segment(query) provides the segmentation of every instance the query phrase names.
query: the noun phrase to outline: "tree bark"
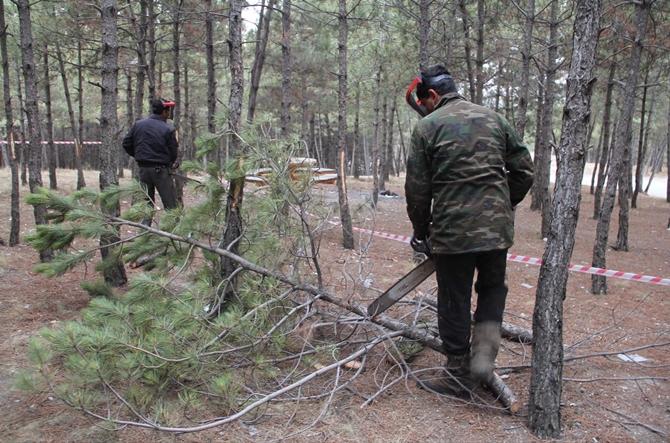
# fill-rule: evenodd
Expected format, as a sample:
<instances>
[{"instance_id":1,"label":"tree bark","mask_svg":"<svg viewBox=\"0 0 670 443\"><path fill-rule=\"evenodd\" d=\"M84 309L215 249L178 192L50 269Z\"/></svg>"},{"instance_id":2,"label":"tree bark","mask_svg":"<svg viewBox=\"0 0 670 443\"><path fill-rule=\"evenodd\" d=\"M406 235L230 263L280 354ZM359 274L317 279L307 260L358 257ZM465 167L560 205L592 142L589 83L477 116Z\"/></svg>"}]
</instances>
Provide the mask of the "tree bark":
<instances>
[{"instance_id":1,"label":"tree bark","mask_svg":"<svg viewBox=\"0 0 670 443\"><path fill-rule=\"evenodd\" d=\"M78 138L77 136L78 143L75 143L75 164L78 172L77 189L81 189L86 187L85 178L83 172L83 163L82 159L83 155L83 128L84 124L83 107L83 74L82 53L81 40L78 40L77 46L78 56L78 123Z\"/></svg>"},{"instance_id":2,"label":"tree bark","mask_svg":"<svg viewBox=\"0 0 670 443\"><path fill-rule=\"evenodd\" d=\"M419 5L419 15L420 21L419 26L419 69L422 71L430 66L430 31L431 27L430 12L430 6L433 2L433 0L420 0Z\"/></svg>"},{"instance_id":3,"label":"tree bark","mask_svg":"<svg viewBox=\"0 0 670 443\"><path fill-rule=\"evenodd\" d=\"M522 59L521 76L519 92L518 111L518 117L516 127L516 132L523 141L525 128L527 120L528 94L529 84L530 65L532 46L532 38L535 16L535 0L529 0L526 10L521 12L525 17L525 31L523 49L521 52Z\"/></svg>"},{"instance_id":4,"label":"tree bark","mask_svg":"<svg viewBox=\"0 0 670 443\"><path fill-rule=\"evenodd\" d=\"M242 152L239 134L241 127L241 116L244 80L243 75L242 36L242 10L245 0L230 0L229 25L229 61L231 77L231 86L228 106L229 110L230 140L230 156L238 159L238 167L241 166L243 152ZM244 175L231 181L227 196L226 215L226 225L223 237L223 247L236 254L238 249L238 241L242 233L243 222L241 213L244 193ZM222 256L221 265L221 276L226 279L232 276L239 264ZM218 294L225 299L229 298L230 294Z\"/></svg>"},{"instance_id":5,"label":"tree bark","mask_svg":"<svg viewBox=\"0 0 670 443\"><path fill-rule=\"evenodd\" d=\"M475 65L476 65L476 92L475 103L482 105L483 103L483 89L485 81L484 70L484 65L486 61L484 55L484 33L485 7L484 0L477 0L477 39L476 41L477 45Z\"/></svg>"},{"instance_id":6,"label":"tree bark","mask_svg":"<svg viewBox=\"0 0 670 443\"><path fill-rule=\"evenodd\" d=\"M643 111L640 125L640 132L637 157L635 179L635 184L631 202L631 208L637 208L637 198L643 187L644 176L646 171L648 147L648 140L651 129L651 123L657 95L652 94L648 115L645 126L644 119L644 113ZM643 110L648 88L648 71L652 68L649 68L645 76L645 81L643 97ZM658 71L654 84L658 83L660 75L660 71ZM650 65L652 61L650 58Z\"/></svg>"},{"instance_id":7,"label":"tree bark","mask_svg":"<svg viewBox=\"0 0 670 443\"><path fill-rule=\"evenodd\" d=\"M372 197L373 207L377 208L379 189L380 191L379 178L379 150L378 136L379 134L379 113L380 109L379 100L381 92L381 80L382 64L379 62L375 80L374 112L373 123L372 159L372 166L373 184Z\"/></svg>"},{"instance_id":8,"label":"tree bark","mask_svg":"<svg viewBox=\"0 0 670 443\"><path fill-rule=\"evenodd\" d=\"M25 89L25 108L27 116L30 144L28 152L29 187L31 193L36 192L37 188L43 186L41 171L42 166L41 123L38 102L38 96L33 47L30 4L28 0L15 0L18 9L20 28L20 39ZM36 205L33 212L36 225L46 224L46 208L42 205ZM49 249L40 254L40 261L44 263L53 259L53 251Z\"/></svg>"},{"instance_id":9,"label":"tree bark","mask_svg":"<svg viewBox=\"0 0 670 443\"><path fill-rule=\"evenodd\" d=\"M68 113L74 145L75 168L77 169L78 177L77 189L81 189L79 186L79 175L81 174L83 181L83 169L81 163L81 141L78 136L77 125L75 118L74 111L70 94L69 85L62 52L58 41L56 41L55 46L59 67Z\"/></svg>"},{"instance_id":10,"label":"tree bark","mask_svg":"<svg viewBox=\"0 0 670 443\"><path fill-rule=\"evenodd\" d=\"M610 68L607 86L602 127L603 137L602 147L600 155L598 178L595 192L594 203L594 213L593 218L598 221L600 214L602 195L604 184L606 167L610 157L610 134L611 118L612 98L614 83L614 77L617 65L615 59L610 63Z\"/></svg>"},{"instance_id":11,"label":"tree bark","mask_svg":"<svg viewBox=\"0 0 670 443\"><path fill-rule=\"evenodd\" d=\"M173 5L172 53L173 55L173 97L175 104L173 118L173 125L178 141L181 130L181 80L180 76L181 72L180 68L181 60L180 56L181 20L181 7L183 0L174 0ZM175 184L175 195L179 203L183 205L184 182L176 179ZM185 173L177 167L176 173L182 175ZM180 158L182 155L182 149L180 146Z\"/></svg>"},{"instance_id":12,"label":"tree bark","mask_svg":"<svg viewBox=\"0 0 670 443\"><path fill-rule=\"evenodd\" d=\"M263 0L260 13L256 36L256 45L254 59L251 70L251 77L247 121L252 123L254 116L256 107L257 95L265 59L271 18L274 5L274 0L269 0L267 6L265 6L265 1Z\"/></svg>"},{"instance_id":13,"label":"tree bark","mask_svg":"<svg viewBox=\"0 0 670 443\"><path fill-rule=\"evenodd\" d=\"M281 134L285 136L291 133L291 96L292 92L291 77L292 62L291 57L291 0L283 0L282 23L282 39L281 43L282 51L282 75L281 79L282 93L280 114Z\"/></svg>"},{"instance_id":14,"label":"tree bark","mask_svg":"<svg viewBox=\"0 0 670 443\"><path fill-rule=\"evenodd\" d=\"M471 45L467 12L465 2L465 0L459 0L459 5L462 15L462 23L464 35L464 47L466 63L469 88L469 97L470 101L475 102L476 100L476 90L474 70L472 66Z\"/></svg>"},{"instance_id":15,"label":"tree bark","mask_svg":"<svg viewBox=\"0 0 670 443\"><path fill-rule=\"evenodd\" d=\"M118 185L117 168L117 158L118 146L117 142L118 132L117 106L118 86L118 54L119 48L117 40L117 16L118 10L116 0L103 0L100 9L102 27L101 64L102 68L101 91L101 117L100 121L101 137L99 186L101 191L112 185ZM119 254L113 250L113 245L120 240L118 234L102 235L100 240L102 260L116 261L116 266L105 266L103 273L105 281L112 286L116 287L124 285L127 281L124 265ZM103 209L106 213L115 216L120 215L120 208L118 203L115 208Z\"/></svg>"},{"instance_id":16,"label":"tree bark","mask_svg":"<svg viewBox=\"0 0 670 443\"><path fill-rule=\"evenodd\" d=\"M338 87L338 139L339 159L337 171L337 179L338 197L343 236L343 248L348 249L354 249L354 241L352 225L347 193L346 178L347 152L347 92L348 88L347 65L347 48L348 30L346 0L339 0L338 24L339 30L338 40L339 62Z\"/></svg>"},{"instance_id":17,"label":"tree bark","mask_svg":"<svg viewBox=\"0 0 670 443\"><path fill-rule=\"evenodd\" d=\"M636 34L634 38L627 79L622 94L621 114L615 133L616 138L611 158L606 190L597 226L593 254L592 267L606 268L606 251L611 217L614 205L618 178L622 176L622 170L625 157L630 157L630 150L631 128L635 102L635 90L637 83L637 78L641 56L651 4L653 0L642 0L635 4L635 18ZM593 274L592 279L592 294L600 294L607 292L605 277ZM624 185L620 185L621 191L625 192Z\"/></svg>"},{"instance_id":18,"label":"tree bark","mask_svg":"<svg viewBox=\"0 0 670 443\"><path fill-rule=\"evenodd\" d=\"M215 116L216 110L216 84L214 58L213 29L212 1L210 0L205 0L206 9L205 22L206 40L205 44L206 52L207 78L207 120L208 130L211 134L216 132Z\"/></svg>"},{"instance_id":19,"label":"tree bark","mask_svg":"<svg viewBox=\"0 0 670 443\"><path fill-rule=\"evenodd\" d=\"M593 76L599 32L600 10L600 0L578 0L574 24L572 57L566 85L566 102L563 112L563 120L560 143L556 150L558 165L555 196L552 208L552 220L539 277L533 321L533 348L528 421L531 431L540 438L559 438L561 434L561 410L563 359L563 302L565 298L569 266L572 255L581 199L581 184L585 161L592 89L595 80Z\"/></svg>"},{"instance_id":20,"label":"tree bark","mask_svg":"<svg viewBox=\"0 0 670 443\"><path fill-rule=\"evenodd\" d=\"M542 123L542 131L539 144L539 149L535 156L535 179L532 191L532 209L540 210L542 214L542 222L541 235L545 239L549 232L552 200L550 178L553 137L553 110L555 99L554 93L556 72L558 68L557 60L558 50L557 36L559 23L558 16L558 0L552 0L551 9L550 34L546 73Z\"/></svg>"},{"instance_id":21,"label":"tree bark","mask_svg":"<svg viewBox=\"0 0 670 443\"><path fill-rule=\"evenodd\" d=\"M11 190L10 205L11 221L10 232L8 243L10 247L16 246L19 242L20 228L20 188L19 167L21 155L21 151L15 144L14 132L15 132L12 106L11 101L9 62L7 46L7 28L5 22L5 17L4 2L0 2L0 54L2 66L5 118L6 122L6 130L8 145L8 154L7 159L11 172ZM20 83L19 79L16 80Z\"/></svg>"},{"instance_id":22,"label":"tree bark","mask_svg":"<svg viewBox=\"0 0 670 443\"><path fill-rule=\"evenodd\" d=\"M52 105L51 93L50 76L48 51L48 47L46 47L43 55L44 59L44 89L45 95L44 99L46 115L46 130L47 152L50 189L57 189L57 177L56 173L57 165L57 154L53 135L54 131Z\"/></svg>"}]
</instances>

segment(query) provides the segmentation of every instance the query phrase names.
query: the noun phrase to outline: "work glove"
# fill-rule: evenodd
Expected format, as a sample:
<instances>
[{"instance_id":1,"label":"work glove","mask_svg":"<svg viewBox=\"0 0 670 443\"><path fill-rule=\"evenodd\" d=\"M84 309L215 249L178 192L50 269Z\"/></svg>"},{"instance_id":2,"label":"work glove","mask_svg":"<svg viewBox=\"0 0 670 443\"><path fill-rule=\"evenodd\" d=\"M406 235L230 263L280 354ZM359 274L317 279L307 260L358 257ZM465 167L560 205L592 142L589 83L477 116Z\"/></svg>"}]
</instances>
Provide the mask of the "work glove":
<instances>
[{"instance_id":1,"label":"work glove","mask_svg":"<svg viewBox=\"0 0 670 443\"><path fill-rule=\"evenodd\" d=\"M170 165L170 169L175 170L179 168L180 164L180 159L178 158Z\"/></svg>"},{"instance_id":2,"label":"work glove","mask_svg":"<svg viewBox=\"0 0 670 443\"><path fill-rule=\"evenodd\" d=\"M431 256L431 250L429 241L427 236L419 239L414 234L411 240L410 244L414 251L424 254L427 256Z\"/></svg>"}]
</instances>

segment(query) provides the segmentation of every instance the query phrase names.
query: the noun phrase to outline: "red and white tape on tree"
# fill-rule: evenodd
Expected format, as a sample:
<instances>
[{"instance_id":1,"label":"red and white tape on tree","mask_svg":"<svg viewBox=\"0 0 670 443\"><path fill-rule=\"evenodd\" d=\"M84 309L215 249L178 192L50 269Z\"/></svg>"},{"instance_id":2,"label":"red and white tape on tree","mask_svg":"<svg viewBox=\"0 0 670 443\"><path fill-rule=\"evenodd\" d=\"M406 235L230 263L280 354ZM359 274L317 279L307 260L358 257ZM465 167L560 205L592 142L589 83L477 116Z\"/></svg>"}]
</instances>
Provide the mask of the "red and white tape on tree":
<instances>
[{"instance_id":1,"label":"red and white tape on tree","mask_svg":"<svg viewBox=\"0 0 670 443\"><path fill-rule=\"evenodd\" d=\"M600 275L620 279L670 286L670 278L663 278L639 274L625 272L586 266L581 265L569 264L569 270L576 272ZM393 240L405 243L410 243L411 237L353 227L352 229L359 232L379 237ZM522 263L537 265L541 265L542 259L512 254L507 254L507 260ZM327 221L332 225L341 226L340 222Z\"/></svg>"}]
</instances>

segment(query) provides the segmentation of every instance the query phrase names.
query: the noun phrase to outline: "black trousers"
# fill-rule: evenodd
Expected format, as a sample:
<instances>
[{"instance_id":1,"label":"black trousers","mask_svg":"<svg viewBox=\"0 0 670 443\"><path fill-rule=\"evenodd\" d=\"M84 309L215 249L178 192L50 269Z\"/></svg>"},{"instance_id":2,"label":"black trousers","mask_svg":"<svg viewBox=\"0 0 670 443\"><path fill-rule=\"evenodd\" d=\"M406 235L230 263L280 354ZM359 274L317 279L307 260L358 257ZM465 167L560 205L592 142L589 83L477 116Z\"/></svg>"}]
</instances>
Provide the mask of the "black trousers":
<instances>
[{"instance_id":1,"label":"black trousers","mask_svg":"<svg viewBox=\"0 0 670 443\"><path fill-rule=\"evenodd\" d=\"M462 355L468 353L470 348L471 322L470 313L473 281L475 270L477 270L477 280L474 287L478 295L475 316L475 322L495 321L502 322L508 288L505 283L507 249L450 255L434 254L438 287L438 327L444 350L447 354Z\"/></svg>"},{"instance_id":2,"label":"black trousers","mask_svg":"<svg viewBox=\"0 0 670 443\"><path fill-rule=\"evenodd\" d=\"M149 167L140 167L138 169L140 181L147 186L147 193L150 199L149 204L154 207L155 193L157 189L165 209L173 209L177 207L177 202L175 189L173 180L169 173L168 166L158 167L153 166Z\"/></svg>"}]
</instances>

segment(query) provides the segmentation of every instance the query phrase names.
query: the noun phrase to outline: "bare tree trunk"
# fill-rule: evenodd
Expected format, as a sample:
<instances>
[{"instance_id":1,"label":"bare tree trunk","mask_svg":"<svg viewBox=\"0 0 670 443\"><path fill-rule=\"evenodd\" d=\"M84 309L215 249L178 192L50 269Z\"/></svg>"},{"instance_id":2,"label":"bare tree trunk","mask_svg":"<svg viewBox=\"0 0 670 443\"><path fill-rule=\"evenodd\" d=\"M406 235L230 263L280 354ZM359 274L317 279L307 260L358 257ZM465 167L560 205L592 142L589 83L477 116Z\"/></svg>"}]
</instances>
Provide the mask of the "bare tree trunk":
<instances>
[{"instance_id":1,"label":"bare tree trunk","mask_svg":"<svg viewBox=\"0 0 670 443\"><path fill-rule=\"evenodd\" d=\"M43 186L41 171L42 163L42 152L40 128L41 124L38 103L38 96L33 47L31 20L31 14L29 0L15 0L19 14L22 64L25 86L25 105L27 116L30 142L28 163L29 175L28 180L31 194L36 192L37 188ZM34 217L36 225L46 224L46 208L42 205L34 205ZM53 259L53 252L50 248L40 253L40 261L44 263Z\"/></svg>"},{"instance_id":2,"label":"bare tree trunk","mask_svg":"<svg viewBox=\"0 0 670 443\"><path fill-rule=\"evenodd\" d=\"M430 30L431 26L430 7L434 0L420 0L419 7L419 15L420 19L419 28L419 69L422 71L430 66Z\"/></svg>"},{"instance_id":3,"label":"bare tree trunk","mask_svg":"<svg viewBox=\"0 0 670 443\"><path fill-rule=\"evenodd\" d=\"M380 146L380 168L379 189L383 191L385 189L385 184L388 178L387 171L388 160L387 139L388 128L387 119L387 98L385 94L382 103L382 115L381 126L382 134Z\"/></svg>"},{"instance_id":4,"label":"bare tree trunk","mask_svg":"<svg viewBox=\"0 0 670 443\"><path fill-rule=\"evenodd\" d=\"M459 5L462 15L462 23L464 35L464 46L466 62L469 87L469 99L474 102L476 99L476 91L474 70L472 66L471 45L467 12L465 2L465 0L459 0Z\"/></svg>"},{"instance_id":5,"label":"bare tree trunk","mask_svg":"<svg viewBox=\"0 0 670 443\"><path fill-rule=\"evenodd\" d=\"M528 424L533 433L540 438L561 438L561 410L563 359L563 302L565 298L569 265L572 255L581 199L581 184L585 161L592 89L595 80L593 76L599 32L600 10L600 0L578 0L574 24L572 60L566 84L566 103L564 107L561 140L557 148L558 166L555 195L552 210L553 216L539 277L533 321L533 347Z\"/></svg>"},{"instance_id":6,"label":"bare tree trunk","mask_svg":"<svg viewBox=\"0 0 670 443\"><path fill-rule=\"evenodd\" d=\"M667 143L666 152L666 157L667 161L666 166L667 179L666 192L666 202L670 203L670 107L669 105L668 114L668 125L666 139L666 145Z\"/></svg>"},{"instance_id":7,"label":"bare tree trunk","mask_svg":"<svg viewBox=\"0 0 670 443\"><path fill-rule=\"evenodd\" d=\"M146 31L145 37L148 44L149 53L146 67L148 84L149 100L156 98L156 48L156 19L154 7L154 0L147 0Z\"/></svg>"},{"instance_id":8,"label":"bare tree trunk","mask_svg":"<svg viewBox=\"0 0 670 443\"><path fill-rule=\"evenodd\" d=\"M291 0L283 0L282 23L282 40L281 44L282 50L282 93L280 117L281 125L281 134L285 136L291 133L291 94L292 92L291 77L292 62L291 57Z\"/></svg>"},{"instance_id":9,"label":"bare tree trunk","mask_svg":"<svg viewBox=\"0 0 670 443\"><path fill-rule=\"evenodd\" d=\"M172 13L173 15L172 51L173 57L173 97L175 102L173 120L173 124L178 142L181 131L181 88L180 67L181 61L180 57L181 15L181 5L184 0L174 0ZM175 180L175 195L179 203L183 205L184 182L180 180ZM177 174L184 175L184 173L177 167ZM183 147L178 155L183 156L182 151Z\"/></svg>"},{"instance_id":10,"label":"bare tree trunk","mask_svg":"<svg viewBox=\"0 0 670 443\"><path fill-rule=\"evenodd\" d=\"M551 215L552 196L550 186L550 175L553 138L553 108L555 100L555 93L554 93L556 72L558 68L557 60L558 50L557 34L559 24L558 15L558 0L552 0L551 9L550 35L546 73L542 123L542 131L538 151L535 155L535 179L532 192L533 208L539 208L542 214L542 237L546 238L548 234Z\"/></svg>"},{"instance_id":11,"label":"bare tree trunk","mask_svg":"<svg viewBox=\"0 0 670 443\"><path fill-rule=\"evenodd\" d=\"M48 47L46 47L43 55L44 59L44 81L46 121L46 132L48 166L50 183L50 189L57 189L57 178L56 174L57 164L57 154L54 142L54 137L52 105L51 95L49 62L48 51Z\"/></svg>"},{"instance_id":12,"label":"bare tree trunk","mask_svg":"<svg viewBox=\"0 0 670 443\"><path fill-rule=\"evenodd\" d=\"M339 159L337 171L337 178L338 198L340 209L340 217L342 225L343 237L343 248L348 249L354 249L354 241L351 216L349 207L346 182L347 148L347 91L348 87L347 66L347 48L348 30L346 0L339 0L339 11L338 16L339 34L338 38L339 58L338 91L338 137Z\"/></svg>"},{"instance_id":13,"label":"bare tree trunk","mask_svg":"<svg viewBox=\"0 0 670 443\"><path fill-rule=\"evenodd\" d=\"M256 45L254 59L251 70L251 77L247 121L252 122L254 117L256 106L257 96L262 72L266 55L266 51L269 34L269 30L272 13L274 6L274 0L269 0L266 8L265 4L265 0L262 2L256 36Z\"/></svg>"},{"instance_id":14,"label":"bare tree trunk","mask_svg":"<svg viewBox=\"0 0 670 443\"><path fill-rule=\"evenodd\" d=\"M22 79L22 67L18 63L16 67L17 75L17 93L19 112L20 138L19 142L21 154L17 157L20 164L20 173L21 185L28 185L27 165L29 158L29 151L30 147L27 142L28 137L26 137L26 127L27 125L25 121L26 111L25 102L23 98L21 77Z\"/></svg>"},{"instance_id":15,"label":"bare tree trunk","mask_svg":"<svg viewBox=\"0 0 670 443\"><path fill-rule=\"evenodd\" d=\"M451 60L453 48L452 42L455 38L456 32L456 27L458 6L457 2L453 2L451 11L450 30L450 34L447 38L447 40L444 45L446 49L444 62L447 67L451 65Z\"/></svg>"},{"instance_id":16,"label":"bare tree trunk","mask_svg":"<svg viewBox=\"0 0 670 443\"><path fill-rule=\"evenodd\" d=\"M65 71L65 63L63 60L63 55L57 40L56 42L56 58L58 58L58 67L63 85L63 91L65 95L65 102L67 105L67 112L70 119L70 125L72 128L72 139L74 142L74 159L75 167L77 170L77 176L78 178L80 173L83 178L84 172L81 165L81 140L79 140L79 134L77 131L77 122L74 117L74 109L72 106L72 99L70 96L70 86L67 80L67 74ZM77 189L81 189L79 186L79 179L77 179Z\"/></svg>"},{"instance_id":17,"label":"bare tree trunk","mask_svg":"<svg viewBox=\"0 0 670 443\"><path fill-rule=\"evenodd\" d=\"M602 149L600 156L598 179L594 199L594 213L593 218L597 220L600 215L601 203L605 177L605 172L608 161L610 157L610 132L611 118L612 98L614 83L614 77L617 65L614 59L610 65L610 69L607 86L602 127L603 137Z\"/></svg>"},{"instance_id":18,"label":"bare tree trunk","mask_svg":"<svg viewBox=\"0 0 670 443\"><path fill-rule=\"evenodd\" d=\"M356 86L355 111L353 141L352 164L352 174L356 180L360 178L361 164L361 156L362 150L359 144L360 134L360 130L359 126L360 122L360 82L358 82Z\"/></svg>"},{"instance_id":19,"label":"bare tree trunk","mask_svg":"<svg viewBox=\"0 0 670 443\"><path fill-rule=\"evenodd\" d=\"M592 173L590 189L590 194L594 196L595 188L596 178L598 174L599 166L603 148L603 132L601 129L599 136L598 144L596 149L595 156L593 163L594 163L594 167Z\"/></svg>"},{"instance_id":20,"label":"bare tree trunk","mask_svg":"<svg viewBox=\"0 0 670 443\"><path fill-rule=\"evenodd\" d=\"M622 102L620 119L616 129L616 138L611 158L606 190L598 222L594 247L592 266L602 268L606 268L606 253L610 222L615 200L618 177L622 176L622 170L625 157L630 157L630 150L631 128L635 102L635 91L642 50L646 32L647 23L651 7L651 0L643 0L635 4L635 19L636 33L632 49L628 75L622 94ZM600 294L607 292L605 277L594 274L592 278L592 294ZM625 187L622 183L619 187L621 193Z\"/></svg>"},{"instance_id":21,"label":"bare tree trunk","mask_svg":"<svg viewBox=\"0 0 670 443\"><path fill-rule=\"evenodd\" d=\"M83 153L83 124L84 120L83 111L83 74L82 53L81 40L78 40L77 46L78 56L78 127L78 136L75 140L75 165L77 169L77 190L86 187L85 178L83 172L83 163L82 159Z\"/></svg>"},{"instance_id":22,"label":"bare tree trunk","mask_svg":"<svg viewBox=\"0 0 670 443\"><path fill-rule=\"evenodd\" d=\"M11 222L10 233L8 243L11 248L19 243L20 227L20 188L19 167L21 155L21 149L16 147L14 133L15 132L11 97L9 63L7 47L7 28L5 22L5 17L4 2L0 2L0 53L2 65L3 82L4 102L6 125L6 131L8 143L8 155L7 157L11 172L11 191L10 204ZM20 83L19 78L16 82Z\"/></svg>"},{"instance_id":23,"label":"bare tree trunk","mask_svg":"<svg viewBox=\"0 0 670 443\"><path fill-rule=\"evenodd\" d=\"M652 94L648 117L646 120L646 127L643 123L644 119L644 111L643 111L640 126L640 138L638 146L638 152L637 156L634 191L632 196L631 205L632 208L637 208L637 198L643 187L644 175L646 171L649 132L651 131L651 123L657 95L656 94ZM648 75L645 75L645 83L643 97L643 110L646 96L648 87ZM660 75L660 70L659 70L655 79L654 84L658 83Z\"/></svg>"},{"instance_id":24,"label":"bare tree trunk","mask_svg":"<svg viewBox=\"0 0 670 443\"><path fill-rule=\"evenodd\" d=\"M373 129L372 154L372 166L373 184L372 197L373 207L377 208L379 189L380 191L379 176L379 152L380 150L378 141L379 129L379 117L380 107L379 100L381 92L381 79L382 65L379 61L375 82L374 110Z\"/></svg>"},{"instance_id":25,"label":"bare tree trunk","mask_svg":"<svg viewBox=\"0 0 670 443\"><path fill-rule=\"evenodd\" d=\"M525 127L527 120L528 95L529 83L530 65L532 46L532 38L535 16L535 0L529 0L526 11L520 11L525 17L525 31L523 49L521 52L522 60L521 76L519 92L518 111L518 117L516 127L516 131L520 139L524 138Z\"/></svg>"},{"instance_id":26,"label":"bare tree trunk","mask_svg":"<svg viewBox=\"0 0 670 443\"><path fill-rule=\"evenodd\" d=\"M208 130L211 134L216 132L215 116L216 110L216 84L214 58L213 29L212 1L210 0L205 0L206 10L205 26L206 32L206 40L205 44L206 50L207 80L207 118Z\"/></svg>"},{"instance_id":27,"label":"bare tree trunk","mask_svg":"<svg viewBox=\"0 0 670 443\"><path fill-rule=\"evenodd\" d=\"M484 65L486 61L484 57L484 33L485 7L484 0L477 0L477 7L478 14L477 21L477 47L475 65L476 63L476 93L475 102L480 105L483 104L483 88L485 80L484 71Z\"/></svg>"},{"instance_id":28,"label":"bare tree trunk","mask_svg":"<svg viewBox=\"0 0 670 443\"><path fill-rule=\"evenodd\" d=\"M245 0L230 0L229 25L229 61L231 77L231 88L228 106L229 110L229 123L231 132L230 139L230 150L231 156L239 159L239 164L241 164L243 153L241 147L239 134L241 127L241 118L244 80L243 75L242 32L242 10ZM244 175L231 181L227 196L226 215L226 224L222 246L237 255L238 241L242 233L242 217L241 213L243 200L244 186ZM224 279L232 276L238 264L232 260L222 257L221 264L221 274ZM228 298L230 294L219 294L219 297Z\"/></svg>"},{"instance_id":29,"label":"bare tree trunk","mask_svg":"<svg viewBox=\"0 0 670 443\"><path fill-rule=\"evenodd\" d=\"M118 77L118 54L119 48L117 40L117 16L118 10L116 0L103 0L100 10L102 25L102 37L101 60L102 71L101 92L101 115L100 124L101 134L99 187L101 191L112 185L118 185L117 168L116 170L118 148L117 139L119 133L117 115ZM103 273L105 281L112 286L118 287L127 283L127 279L124 266L119 253L114 251L112 246L118 242L120 237L116 234L102 235L100 240L102 260L115 261L117 266L105 266ZM120 215L120 208L118 205L114 208L103 210L107 213L114 216Z\"/></svg>"}]
</instances>

